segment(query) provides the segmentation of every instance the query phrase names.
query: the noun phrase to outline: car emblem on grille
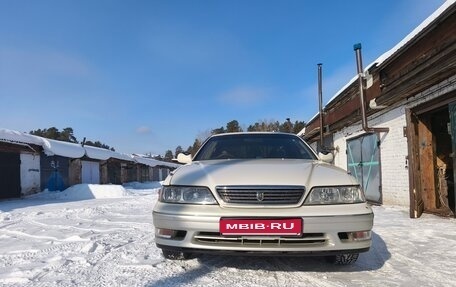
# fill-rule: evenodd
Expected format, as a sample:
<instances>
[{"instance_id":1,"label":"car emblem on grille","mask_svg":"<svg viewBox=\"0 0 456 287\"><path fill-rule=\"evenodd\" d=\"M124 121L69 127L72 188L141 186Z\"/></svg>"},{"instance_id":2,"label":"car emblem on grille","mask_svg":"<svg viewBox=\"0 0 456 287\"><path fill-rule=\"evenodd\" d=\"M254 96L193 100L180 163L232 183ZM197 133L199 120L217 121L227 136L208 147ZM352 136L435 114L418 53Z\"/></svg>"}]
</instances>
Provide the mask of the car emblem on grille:
<instances>
[{"instance_id":1,"label":"car emblem on grille","mask_svg":"<svg viewBox=\"0 0 456 287\"><path fill-rule=\"evenodd\" d=\"M262 201L264 200L264 192L257 192L256 195L257 200L261 202Z\"/></svg>"}]
</instances>

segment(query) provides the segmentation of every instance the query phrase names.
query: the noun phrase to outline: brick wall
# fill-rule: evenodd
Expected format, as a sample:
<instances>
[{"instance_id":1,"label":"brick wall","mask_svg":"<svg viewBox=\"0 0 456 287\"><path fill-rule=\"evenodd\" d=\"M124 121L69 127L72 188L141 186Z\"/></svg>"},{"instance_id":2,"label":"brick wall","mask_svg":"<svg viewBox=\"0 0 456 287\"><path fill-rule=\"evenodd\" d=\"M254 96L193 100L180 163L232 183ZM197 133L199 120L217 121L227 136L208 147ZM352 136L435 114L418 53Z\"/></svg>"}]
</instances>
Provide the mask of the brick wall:
<instances>
[{"instance_id":1,"label":"brick wall","mask_svg":"<svg viewBox=\"0 0 456 287\"><path fill-rule=\"evenodd\" d=\"M450 92L456 90L456 76L454 76L392 107L381 110L373 116L369 117L368 122L370 127L387 127L390 129L388 133L380 133L381 144L380 148L383 203L386 204L409 206L409 185L408 162L406 158L408 154L408 144L403 130L406 125L405 108L412 108ZM345 128L334 134L334 147L338 147L338 152L336 152L334 164L342 168L347 169L346 142L350 139L356 137L365 133L359 123Z\"/></svg>"},{"instance_id":2,"label":"brick wall","mask_svg":"<svg viewBox=\"0 0 456 287\"><path fill-rule=\"evenodd\" d=\"M369 126L374 127L390 127L389 133L381 133L379 136L381 142L380 149L383 204L409 205L409 197L408 166L406 162L407 150L407 139L403 135L403 127L406 125L405 120L405 111L403 107L398 107L374 119L369 119ZM347 144L347 140L361 135L365 133L362 129L360 123L359 125L347 127L334 135L334 147L338 147L339 151L335 154L335 165L347 170L347 156L346 152Z\"/></svg>"}]
</instances>

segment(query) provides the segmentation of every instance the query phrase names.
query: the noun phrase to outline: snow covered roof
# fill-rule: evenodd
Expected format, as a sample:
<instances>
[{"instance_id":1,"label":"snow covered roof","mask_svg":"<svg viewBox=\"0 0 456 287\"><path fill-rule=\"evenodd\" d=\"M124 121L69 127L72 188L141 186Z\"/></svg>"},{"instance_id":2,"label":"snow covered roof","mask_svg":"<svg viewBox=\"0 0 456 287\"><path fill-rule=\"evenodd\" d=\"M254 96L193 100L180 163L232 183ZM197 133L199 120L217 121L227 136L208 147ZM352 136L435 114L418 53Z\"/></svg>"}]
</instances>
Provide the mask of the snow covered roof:
<instances>
[{"instance_id":1,"label":"snow covered roof","mask_svg":"<svg viewBox=\"0 0 456 287\"><path fill-rule=\"evenodd\" d=\"M0 129L0 141L15 142L28 144L32 144L41 146L43 143L43 139L40 137L35 136L17 131L1 128Z\"/></svg>"},{"instance_id":2,"label":"snow covered roof","mask_svg":"<svg viewBox=\"0 0 456 287\"><path fill-rule=\"evenodd\" d=\"M168 166L166 167L176 168L180 166L181 165L167 162L165 162L149 158L145 158L140 156L133 156L133 159L137 162L151 167L160 166Z\"/></svg>"},{"instance_id":3,"label":"snow covered roof","mask_svg":"<svg viewBox=\"0 0 456 287\"><path fill-rule=\"evenodd\" d=\"M82 147L85 149L85 153L89 158L101 160L106 160L112 157L113 151L107 149L90 146L85 145L85 146Z\"/></svg>"},{"instance_id":4,"label":"snow covered roof","mask_svg":"<svg viewBox=\"0 0 456 287\"><path fill-rule=\"evenodd\" d=\"M85 154L85 150L82 146L78 144L61 141L54 140L45 138L42 138L43 144L44 153L49 156L55 155L62 156L70 158L82 158Z\"/></svg>"},{"instance_id":5,"label":"snow covered roof","mask_svg":"<svg viewBox=\"0 0 456 287\"><path fill-rule=\"evenodd\" d=\"M395 54L399 49L403 47L414 38L422 31L427 27L445 11L456 2L456 0L446 0L438 9L427 18L401 41L391 49L379 57L370 65L366 69L367 71L371 66L375 65L379 65L381 64Z\"/></svg>"},{"instance_id":6,"label":"snow covered roof","mask_svg":"<svg viewBox=\"0 0 456 287\"><path fill-rule=\"evenodd\" d=\"M302 136L305 135L306 129L306 127L304 127L301 131L297 133L298 136Z\"/></svg>"},{"instance_id":7,"label":"snow covered roof","mask_svg":"<svg viewBox=\"0 0 456 287\"><path fill-rule=\"evenodd\" d=\"M452 5L456 2L456 0L447 0L433 13L411 32L397 44L392 48L380 56L374 61L367 66L363 71L368 71L371 67L380 65L391 57L420 33L422 31L427 27L445 11ZM328 104L332 102L359 78L356 74L352 79L337 92L335 94L327 103ZM317 117L319 112L308 121L311 122Z\"/></svg>"},{"instance_id":8,"label":"snow covered roof","mask_svg":"<svg viewBox=\"0 0 456 287\"><path fill-rule=\"evenodd\" d=\"M93 159L102 160L106 160L110 158L120 159L126 161L137 162L151 167L160 166L166 166L172 168L176 168L180 165L135 155L134 156L105 149L86 145L82 147L80 144L54 140L36 136L12 130L0 128L0 141L4 141L13 143L32 144L42 146L45 154L49 156L56 155L71 158L81 158L85 156Z\"/></svg>"},{"instance_id":9,"label":"snow covered roof","mask_svg":"<svg viewBox=\"0 0 456 287\"><path fill-rule=\"evenodd\" d=\"M71 158L79 158L85 155L85 150L81 146L77 144L54 140L48 139L17 131L6 129L0 129L0 140L12 142L31 144L42 146L45 154L50 156L55 155L63 156Z\"/></svg>"},{"instance_id":10,"label":"snow covered roof","mask_svg":"<svg viewBox=\"0 0 456 287\"><path fill-rule=\"evenodd\" d=\"M84 144L85 153L87 157L94 159L102 160L106 160L110 158L113 158L128 161L134 161L132 157L129 155L120 153L106 149L102 148L85 145Z\"/></svg>"},{"instance_id":11,"label":"snow covered roof","mask_svg":"<svg viewBox=\"0 0 456 287\"><path fill-rule=\"evenodd\" d=\"M71 158L79 158L85 155L85 150L81 146L77 144L54 140L28 134L17 131L6 129L0 129L0 140L15 143L19 143L32 144L42 146L45 154L49 156L56 155L63 156Z\"/></svg>"},{"instance_id":12,"label":"snow covered roof","mask_svg":"<svg viewBox=\"0 0 456 287\"><path fill-rule=\"evenodd\" d=\"M146 158L135 156L133 156L133 159L137 162L141 164L147 165L153 167L159 165L160 162L159 161L154 159Z\"/></svg>"},{"instance_id":13,"label":"snow covered roof","mask_svg":"<svg viewBox=\"0 0 456 287\"><path fill-rule=\"evenodd\" d=\"M134 160L132 156L128 154L120 153L116 152L113 152L112 158L118 159L126 161L130 161L133 162Z\"/></svg>"}]
</instances>

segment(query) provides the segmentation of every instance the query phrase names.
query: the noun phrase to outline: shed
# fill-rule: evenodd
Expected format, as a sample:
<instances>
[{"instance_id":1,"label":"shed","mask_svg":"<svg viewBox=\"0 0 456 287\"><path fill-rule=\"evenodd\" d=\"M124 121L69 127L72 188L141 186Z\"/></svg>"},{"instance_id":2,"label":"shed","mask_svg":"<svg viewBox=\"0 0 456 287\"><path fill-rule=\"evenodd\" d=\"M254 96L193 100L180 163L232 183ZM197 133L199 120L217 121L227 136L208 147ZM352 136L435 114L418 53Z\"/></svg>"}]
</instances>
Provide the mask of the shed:
<instances>
[{"instance_id":1,"label":"shed","mask_svg":"<svg viewBox=\"0 0 456 287\"><path fill-rule=\"evenodd\" d=\"M170 170L172 170L176 168L181 165L173 163L160 161L152 158L148 158L138 155L133 155L134 160L142 165L138 170L138 181L160 181L165 179L168 175Z\"/></svg>"},{"instance_id":2,"label":"shed","mask_svg":"<svg viewBox=\"0 0 456 287\"><path fill-rule=\"evenodd\" d=\"M32 194L40 191L40 168L39 164L40 160L41 142L40 138L16 131L1 128L0 131L0 198L17 198L22 196Z\"/></svg>"},{"instance_id":3,"label":"shed","mask_svg":"<svg viewBox=\"0 0 456 287\"><path fill-rule=\"evenodd\" d=\"M114 184L122 184L127 182L127 171L128 167L135 163L131 156L106 149L84 145L84 149L86 150L86 158L93 160L100 160L97 168L95 165L97 164L92 163L92 170L90 175L93 180L91 183ZM84 182L84 164L83 166L83 184ZM98 177L95 173L98 167ZM94 182L96 178L99 182ZM86 173L90 173L87 170Z\"/></svg>"},{"instance_id":4,"label":"shed","mask_svg":"<svg viewBox=\"0 0 456 287\"><path fill-rule=\"evenodd\" d=\"M128 176L127 170L132 167L135 163L131 155L116 152L107 162L107 167L108 171L107 171L109 182L107 183L118 184L122 184L128 182Z\"/></svg>"},{"instance_id":5,"label":"shed","mask_svg":"<svg viewBox=\"0 0 456 287\"><path fill-rule=\"evenodd\" d=\"M85 151L83 147L78 144L42 138L43 142L43 149L45 156L41 156L41 185L42 189L47 189L51 191L63 190L74 184L81 183L80 178L81 169L78 160L85 155Z\"/></svg>"}]
</instances>

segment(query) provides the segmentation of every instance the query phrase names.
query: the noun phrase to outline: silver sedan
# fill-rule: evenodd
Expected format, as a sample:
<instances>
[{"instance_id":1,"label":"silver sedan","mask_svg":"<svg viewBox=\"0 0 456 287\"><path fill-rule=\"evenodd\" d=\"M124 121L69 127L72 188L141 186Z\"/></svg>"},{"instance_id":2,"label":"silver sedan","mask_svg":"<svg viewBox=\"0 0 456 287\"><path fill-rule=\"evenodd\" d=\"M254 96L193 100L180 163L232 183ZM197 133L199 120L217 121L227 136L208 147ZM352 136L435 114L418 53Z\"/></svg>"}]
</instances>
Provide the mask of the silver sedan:
<instances>
[{"instance_id":1,"label":"silver sedan","mask_svg":"<svg viewBox=\"0 0 456 287\"><path fill-rule=\"evenodd\" d=\"M182 259L194 254L211 252L244 255L313 255L324 256L337 264L348 264L357 260L359 253L368 251L371 245L371 231L373 224L373 211L366 202L358 182L344 170L322 161L302 139L292 134L278 133L230 133L213 136L206 140L193 158L189 155L180 154L177 159L185 164L170 174L161 188L158 201L152 213L157 246L162 249L164 257L170 259Z\"/></svg>"}]
</instances>

